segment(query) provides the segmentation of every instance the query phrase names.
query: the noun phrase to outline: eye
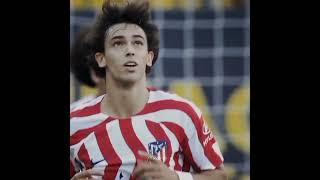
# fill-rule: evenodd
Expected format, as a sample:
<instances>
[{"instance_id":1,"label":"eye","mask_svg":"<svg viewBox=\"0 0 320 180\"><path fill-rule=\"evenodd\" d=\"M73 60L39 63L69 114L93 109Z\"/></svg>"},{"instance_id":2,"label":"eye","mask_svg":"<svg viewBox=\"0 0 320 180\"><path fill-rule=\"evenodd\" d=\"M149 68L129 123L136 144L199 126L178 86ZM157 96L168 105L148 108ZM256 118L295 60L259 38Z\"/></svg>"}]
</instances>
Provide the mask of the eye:
<instances>
[{"instance_id":1,"label":"eye","mask_svg":"<svg viewBox=\"0 0 320 180\"><path fill-rule=\"evenodd\" d=\"M134 44L137 45L142 46L143 44L143 42L139 41L134 41Z\"/></svg>"},{"instance_id":2,"label":"eye","mask_svg":"<svg viewBox=\"0 0 320 180\"><path fill-rule=\"evenodd\" d=\"M118 47L123 45L124 43L121 41L117 41L113 43L112 46L114 47Z\"/></svg>"}]
</instances>

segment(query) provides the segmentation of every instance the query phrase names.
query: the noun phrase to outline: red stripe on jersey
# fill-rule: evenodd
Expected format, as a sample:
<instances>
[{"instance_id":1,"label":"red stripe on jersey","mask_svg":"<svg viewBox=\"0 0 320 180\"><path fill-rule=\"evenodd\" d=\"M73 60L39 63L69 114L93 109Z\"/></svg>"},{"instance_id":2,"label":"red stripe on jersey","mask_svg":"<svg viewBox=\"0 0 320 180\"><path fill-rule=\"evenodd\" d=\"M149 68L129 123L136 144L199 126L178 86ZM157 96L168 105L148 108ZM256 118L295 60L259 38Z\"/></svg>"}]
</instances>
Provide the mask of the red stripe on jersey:
<instances>
[{"instance_id":1,"label":"red stripe on jersey","mask_svg":"<svg viewBox=\"0 0 320 180\"><path fill-rule=\"evenodd\" d=\"M94 126L90 128L84 129L82 129L78 131L71 136L70 137L70 146L71 146L78 143L83 139L89 135L89 134L93 132L101 129L105 129L106 128L105 125L109 122L115 119L111 118L113 117L108 117L106 120L101 122L101 123Z\"/></svg>"},{"instance_id":2,"label":"red stripe on jersey","mask_svg":"<svg viewBox=\"0 0 320 180\"><path fill-rule=\"evenodd\" d=\"M197 128L198 138L201 143L202 146L204 150L204 152L206 156L210 161L213 164L217 167L222 163L222 160L218 154L214 150L212 147L213 144L217 142L216 141L211 131L208 135L206 135L203 133L203 129L205 121L204 120L202 115L199 122L200 123L196 126ZM202 142L205 142L207 138L208 140L206 145Z\"/></svg>"},{"instance_id":3,"label":"red stripe on jersey","mask_svg":"<svg viewBox=\"0 0 320 180\"><path fill-rule=\"evenodd\" d=\"M153 86L149 86L148 88L147 86L148 91L157 91L158 89L158 88Z\"/></svg>"},{"instance_id":4,"label":"red stripe on jersey","mask_svg":"<svg viewBox=\"0 0 320 180\"><path fill-rule=\"evenodd\" d=\"M180 152L178 151L174 153L173 159L175 163L174 170L181 171L182 169L181 165L179 164L179 160Z\"/></svg>"},{"instance_id":5,"label":"red stripe on jersey","mask_svg":"<svg viewBox=\"0 0 320 180\"><path fill-rule=\"evenodd\" d=\"M138 150L142 151L147 152L147 151L144 146L138 138L135 133L133 128L131 119L130 118L128 119L120 119L119 122L120 127L122 135L127 144L134 154L136 159L142 159L139 157Z\"/></svg>"},{"instance_id":6,"label":"red stripe on jersey","mask_svg":"<svg viewBox=\"0 0 320 180\"><path fill-rule=\"evenodd\" d=\"M180 145L183 149L184 158L188 158L188 159L193 167L196 171L196 172L200 172L200 168L199 167L195 162L191 152L190 147L188 143L188 138L183 128L176 124L171 122L162 122L162 124L163 124L175 135L178 140Z\"/></svg>"},{"instance_id":7,"label":"red stripe on jersey","mask_svg":"<svg viewBox=\"0 0 320 180\"><path fill-rule=\"evenodd\" d=\"M190 172L190 164L188 158L184 157L183 162L183 164L182 171L186 172Z\"/></svg>"},{"instance_id":8,"label":"red stripe on jersey","mask_svg":"<svg viewBox=\"0 0 320 180\"><path fill-rule=\"evenodd\" d=\"M218 167L222 162L222 160L218 155L212 148L212 144L215 143L215 138L212 138L205 147L204 146L202 142L204 142L206 138L207 137L203 136L202 130L203 124L203 119L199 118L197 114L190 104L184 102L173 100L161 100L151 103L147 104L147 106L138 114L145 114L154 112L165 109L177 109L182 111L186 113L191 119L196 129L198 136L198 138L204 149L205 155L214 166Z\"/></svg>"},{"instance_id":9,"label":"red stripe on jersey","mask_svg":"<svg viewBox=\"0 0 320 180\"><path fill-rule=\"evenodd\" d=\"M90 157L86 148L84 144L82 144L78 152L78 156L79 160L83 162L85 165L85 169L91 169L92 167L91 160L90 162Z\"/></svg>"},{"instance_id":10,"label":"red stripe on jersey","mask_svg":"<svg viewBox=\"0 0 320 180\"><path fill-rule=\"evenodd\" d=\"M111 143L110 138L107 132L105 125L104 124L104 129L98 130L100 131L95 131L96 139L97 139L97 143L104 158L107 162L108 164L104 171L104 180L114 180L116 177L118 170L120 167L122 163L121 159L119 157L116 153Z\"/></svg>"},{"instance_id":11,"label":"red stripe on jersey","mask_svg":"<svg viewBox=\"0 0 320 180\"><path fill-rule=\"evenodd\" d=\"M163 129L160 125L159 123L154 122L147 120L146 119L146 124L149 130L156 139L157 140L165 140L167 144L166 158L166 159L164 163L169 167L169 163L172 153L171 141L170 140ZM164 155L161 154L163 159L163 157Z\"/></svg>"},{"instance_id":12,"label":"red stripe on jersey","mask_svg":"<svg viewBox=\"0 0 320 180\"><path fill-rule=\"evenodd\" d=\"M85 107L82 109L81 109L74 111L70 112L70 119L74 117L80 117L89 116L91 115L100 113L100 104L102 103L98 102L97 104L90 106Z\"/></svg>"},{"instance_id":13,"label":"red stripe on jersey","mask_svg":"<svg viewBox=\"0 0 320 180\"><path fill-rule=\"evenodd\" d=\"M71 163L71 158L70 161L70 180L75 174L76 173L75 168L72 162Z\"/></svg>"},{"instance_id":14,"label":"red stripe on jersey","mask_svg":"<svg viewBox=\"0 0 320 180\"><path fill-rule=\"evenodd\" d=\"M165 109L178 109L180 108L175 105L181 104L182 102L177 101L173 100L160 100L158 101L146 104L143 110L136 115L140 115L154 112ZM183 104L189 105L185 103L184 103Z\"/></svg>"}]
</instances>

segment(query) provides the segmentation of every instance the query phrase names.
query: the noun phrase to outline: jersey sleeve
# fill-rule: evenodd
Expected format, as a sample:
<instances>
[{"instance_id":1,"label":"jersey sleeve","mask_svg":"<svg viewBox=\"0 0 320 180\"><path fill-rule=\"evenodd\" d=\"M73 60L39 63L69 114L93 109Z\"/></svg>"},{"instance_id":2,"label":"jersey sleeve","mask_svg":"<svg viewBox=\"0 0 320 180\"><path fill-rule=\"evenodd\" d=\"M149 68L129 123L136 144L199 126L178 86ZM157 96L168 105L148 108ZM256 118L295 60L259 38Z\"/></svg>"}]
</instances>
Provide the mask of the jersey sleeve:
<instances>
[{"instance_id":1,"label":"jersey sleeve","mask_svg":"<svg viewBox=\"0 0 320 180\"><path fill-rule=\"evenodd\" d=\"M195 171L199 171L211 169L215 169L223 163L224 159L220 150L218 143L214 134L209 128L202 115L202 114L198 108L197 110L193 111L191 118L190 116L191 121L186 121L189 122L188 127L191 127L185 130L187 135L186 143L184 143L183 152L186 157L189 161L191 166Z\"/></svg>"}]
</instances>

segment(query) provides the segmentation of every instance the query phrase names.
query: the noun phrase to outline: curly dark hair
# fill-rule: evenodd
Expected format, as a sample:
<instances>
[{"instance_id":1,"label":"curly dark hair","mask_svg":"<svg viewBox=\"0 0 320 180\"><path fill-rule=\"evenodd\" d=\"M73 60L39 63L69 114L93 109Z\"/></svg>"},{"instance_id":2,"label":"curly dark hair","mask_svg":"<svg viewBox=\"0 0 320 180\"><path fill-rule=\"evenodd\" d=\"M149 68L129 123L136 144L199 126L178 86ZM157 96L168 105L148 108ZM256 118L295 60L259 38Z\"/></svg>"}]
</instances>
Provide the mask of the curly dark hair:
<instances>
[{"instance_id":1,"label":"curly dark hair","mask_svg":"<svg viewBox=\"0 0 320 180\"><path fill-rule=\"evenodd\" d=\"M96 85L94 81L92 79L90 73L90 69L88 61L90 60L88 59L93 57L89 57L90 51L85 45L85 39L87 35L89 32L89 28L86 27L82 29L75 35L75 38L71 47L70 56L70 69L72 74L73 74L77 81L90 87L95 87Z\"/></svg>"},{"instance_id":2,"label":"curly dark hair","mask_svg":"<svg viewBox=\"0 0 320 180\"><path fill-rule=\"evenodd\" d=\"M122 6L111 4L110 0L108 0L103 3L102 9L102 13L98 15L90 33L88 40L86 43L88 47L92 52L89 56L93 56L97 52L104 52L104 46L106 35L106 31L112 26L119 23L130 23L138 25L145 33L147 38L148 50L153 52L154 56L152 66L154 65L158 57L159 49L159 30L155 24L151 23L151 19L149 9L149 2L141 0L134 3L127 2L126 6ZM106 73L105 68L100 68L96 62L94 57L90 58L90 65L94 70L99 77L105 77ZM151 67L146 66L146 71L147 75L150 71Z\"/></svg>"}]
</instances>

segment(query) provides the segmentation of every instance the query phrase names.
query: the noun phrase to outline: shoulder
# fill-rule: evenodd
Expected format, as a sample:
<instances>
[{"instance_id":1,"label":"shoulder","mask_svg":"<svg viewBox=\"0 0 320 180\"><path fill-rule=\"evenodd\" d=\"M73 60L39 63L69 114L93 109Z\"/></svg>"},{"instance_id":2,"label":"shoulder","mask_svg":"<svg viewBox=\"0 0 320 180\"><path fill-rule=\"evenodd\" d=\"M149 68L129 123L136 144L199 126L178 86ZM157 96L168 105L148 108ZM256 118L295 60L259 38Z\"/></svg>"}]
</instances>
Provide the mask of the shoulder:
<instances>
[{"instance_id":1,"label":"shoulder","mask_svg":"<svg viewBox=\"0 0 320 180\"><path fill-rule=\"evenodd\" d=\"M164 108L169 109L175 109L180 110L188 114L188 115L197 116L199 119L201 115L201 111L193 102L186 98L180 96L174 93L166 91L160 90L153 90L151 91L150 92L150 96L149 103L151 104L155 104Z\"/></svg>"},{"instance_id":2,"label":"shoulder","mask_svg":"<svg viewBox=\"0 0 320 180\"><path fill-rule=\"evenodd\" d=\"M101 95L101 96L88 98L78 101L73 104L70 105L70 119L77 117L89 116L100 112L100 103L104 96L105 95Z\"/></svg>"},{"instance_id":3,"label":"shoulder","mask_svg":"<svg viewBox=\"0 0 320 180\"><path fill-rule=\"evenodd\" d=\"M86 103L96 98L96 96L94 95L87 95L89 96L85 96L76 101L72 102L70 105L70 111L71 111L79 106L81 106L81 105Z\"/></svg>"}]
</instances>

